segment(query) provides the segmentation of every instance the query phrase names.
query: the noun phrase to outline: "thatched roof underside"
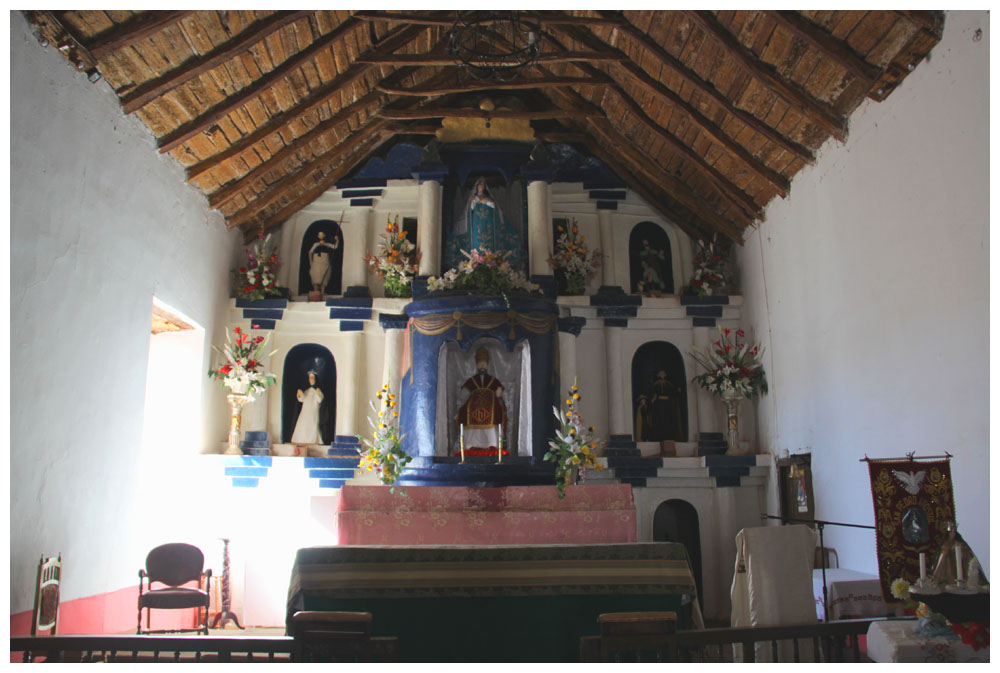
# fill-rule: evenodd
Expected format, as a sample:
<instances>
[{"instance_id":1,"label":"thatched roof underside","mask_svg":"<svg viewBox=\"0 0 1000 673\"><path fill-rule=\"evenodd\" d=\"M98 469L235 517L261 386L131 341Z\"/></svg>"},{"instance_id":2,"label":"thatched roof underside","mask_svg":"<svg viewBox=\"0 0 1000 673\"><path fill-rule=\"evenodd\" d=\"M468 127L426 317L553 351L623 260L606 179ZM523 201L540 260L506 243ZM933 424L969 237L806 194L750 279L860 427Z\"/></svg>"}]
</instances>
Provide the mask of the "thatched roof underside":
<instances>
[{"instance_id":1,"label":"thatched roof underside","mask_svg":"<svg viewBox=\"0 0 1000 673\"><path fill-rule=\"evenodd\" d=\"M918 11L588 11L539 13L543 51L539 61L505 84L472 80L445 52L454 12L270 11L26 11L41 36L63 52L74 66L108 83L119 97L123 112L137 115L156 137L159 151L170 154L230 225L248 232L275 227L337 183L389 142L402 136L426 144L448 116L486 114L459 103L477 92L519 96L524 106L506 114L530 120L539 141L568 143L601 161L654 207L694 235L718 233L739 241L744 229L757 223L773 197L787 195L794 174L815 160L815 151L830 137L846 139L849 116L867 96L880 102L927 56L942 34L943 13Z\"/></svg>"}]
</instances>

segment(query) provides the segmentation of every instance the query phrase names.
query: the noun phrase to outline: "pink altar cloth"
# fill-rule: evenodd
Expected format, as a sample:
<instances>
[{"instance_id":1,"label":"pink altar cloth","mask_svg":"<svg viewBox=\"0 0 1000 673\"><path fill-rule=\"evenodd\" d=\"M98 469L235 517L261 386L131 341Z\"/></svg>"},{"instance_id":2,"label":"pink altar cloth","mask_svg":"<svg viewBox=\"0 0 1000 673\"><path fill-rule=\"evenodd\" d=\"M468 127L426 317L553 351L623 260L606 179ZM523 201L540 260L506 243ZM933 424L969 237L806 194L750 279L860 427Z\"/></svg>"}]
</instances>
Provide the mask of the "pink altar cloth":
<instances>
[{"instance_id":1,"label":"pink altar cloth","mask_svg":"<svg viewBox=\"0 0 1000 673\"><path fill-rule=\"evenodd\" d=\"M636 518L631 486L626 484L575 485L568 489L566 497L560 501L555 486L516 486L496 488L416 486L404 488L406 495L390 493L388 487L347 485L341 488L336 508L337 540L339 545L510 545L623 543L636 542Z\"/></svg>"}]
</instances>

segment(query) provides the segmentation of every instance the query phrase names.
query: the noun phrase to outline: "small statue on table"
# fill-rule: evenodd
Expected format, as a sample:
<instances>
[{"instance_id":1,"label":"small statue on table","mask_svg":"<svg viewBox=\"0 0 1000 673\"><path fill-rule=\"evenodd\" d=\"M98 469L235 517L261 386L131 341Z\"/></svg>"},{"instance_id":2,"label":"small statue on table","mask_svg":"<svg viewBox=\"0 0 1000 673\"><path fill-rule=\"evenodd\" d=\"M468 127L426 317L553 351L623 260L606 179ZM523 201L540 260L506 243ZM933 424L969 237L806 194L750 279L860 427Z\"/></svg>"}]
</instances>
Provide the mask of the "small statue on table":
<instances>
[{"instance_id":1,"label":"small statue on table","mask_svg":"<svg viewBox=\"0 0 1000 673\"><path fill-rule=\"evenodd\" d=\"M490 355L486 347L480 347L475 353L477 372L464 383L462 388L469 391L469 397L458 409L457 422L462 433L466 455L479 456L496 456L503 438L499 435L503 428L508 426L505 404L502 396L504 388L499 379L488 373ZM504 448L503 455L510 455Z\"/></svg>"}]
</instances>

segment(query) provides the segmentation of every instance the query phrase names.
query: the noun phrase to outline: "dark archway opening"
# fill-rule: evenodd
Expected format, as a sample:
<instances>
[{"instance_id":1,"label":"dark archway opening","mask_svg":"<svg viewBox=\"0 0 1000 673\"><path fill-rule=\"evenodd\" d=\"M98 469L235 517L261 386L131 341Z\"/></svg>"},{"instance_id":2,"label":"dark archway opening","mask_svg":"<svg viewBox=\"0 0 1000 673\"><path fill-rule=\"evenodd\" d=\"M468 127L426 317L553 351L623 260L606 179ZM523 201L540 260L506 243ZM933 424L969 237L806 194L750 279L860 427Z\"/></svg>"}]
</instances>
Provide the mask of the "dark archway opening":
<instances>
[{"instance_id":1,"label":"dark archway opening","mask_svg":"<svg viewBox=\"0 0 1000 673\"><path fill-rule=\"evenodd\" d=\"M688 419L686 375L682 354L674 345L663 341L643 343L632 358L633 435L637 441L688 441Z\"/></svg>"},{"instance_id":2,"label":"dark archway opening","mask_svg":"<svg viewBox=\"0 0 1000 673\"><path fill-rule=\"evenodd\" d=\"M307 343L298 345L292 348L285 357L282 379L282 443L290 442L302 404L297 399L296 392L309 386L308 374L310 370L317 372L316 385L322 392L324 397L319 409L319 425L323 443L328 444L333 443L335 432L336 406L336 382L337 378L335 361L329 350L318 344Z\"/></svg>"},{"instance_id":3,"label":"dark archway opening","mask_svg":"<svg viewBox=\"0 0 1000 673\"><path fill-rule=\"evenodd\" d=\"M703 607L703 593L699 519L697 512L693 505L683 500L673 499L661 503L655 511L653 522L653 541L681 543L685 546L694 576L698 594L699 604Z\"/></svg>"},{"instance_id":4,"label":"dark archway opening","mask_svg":"<svg viewBox=\"0 0 1000 673\"><path fill-rule=\"evenodd\" d=\"M641 293L656 292L664 294L674 294L674 285L672 267L671 245L667 233L656 223L645 221L636 225L632 230L629 240L630 293Z\"/></svg>"},{"instance_id":5,"label":"dark archway opening","mask_svg":"<svg viewBox=\"0 0 1000 673\"><path fill-rule=\"evenodd\" d=\"M330 220L317 220L308 227L302 240L300 255L298 294L306 294L312 290L312 281L310 277L310 252L314 245L320 240L319 233L323 233L326 241L331 244L336 243L336 247L333 251L329 252L330 274L324 289L324 295L341 295L342 272L344 249L344 241L341 229L337 222ZM327 251L330 248L323 246Z\"/></svg>"}]
</instances>

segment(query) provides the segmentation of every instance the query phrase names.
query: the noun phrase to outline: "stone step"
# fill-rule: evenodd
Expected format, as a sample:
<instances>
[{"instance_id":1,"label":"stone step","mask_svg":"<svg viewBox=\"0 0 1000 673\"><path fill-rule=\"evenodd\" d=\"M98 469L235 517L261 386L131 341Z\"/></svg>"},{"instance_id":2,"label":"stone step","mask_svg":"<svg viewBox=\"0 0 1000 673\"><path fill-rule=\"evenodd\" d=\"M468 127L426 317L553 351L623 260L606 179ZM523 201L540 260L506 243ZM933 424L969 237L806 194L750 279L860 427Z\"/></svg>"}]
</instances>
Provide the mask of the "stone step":
<instances>
[{"instance_id":1,"label":"stone step","mask_svg":"<svg viewBox=\"0 0 1000 673\"><path fill-rule=\"evenodd\" d=\"M352 478L354 475L355 469L309 469L308 474L309 478L328 480L333 479L344 480Z\"/></svg>"},{"instance_id":2,"label":"stone step","mask_svg":"<svg viewBox=\"0 0 1000 673\"><path fill-rule=\"evenodd\" d=\"M325 457L308 457L304 459L304 468L309 469L356 469L360 462L360 456L355 451L354 455Z\"/></svg>"}]
</instances>

